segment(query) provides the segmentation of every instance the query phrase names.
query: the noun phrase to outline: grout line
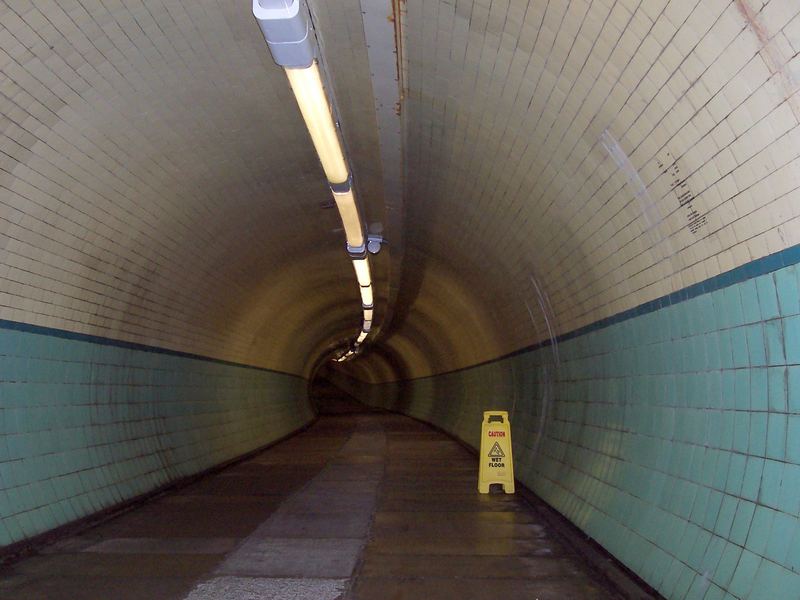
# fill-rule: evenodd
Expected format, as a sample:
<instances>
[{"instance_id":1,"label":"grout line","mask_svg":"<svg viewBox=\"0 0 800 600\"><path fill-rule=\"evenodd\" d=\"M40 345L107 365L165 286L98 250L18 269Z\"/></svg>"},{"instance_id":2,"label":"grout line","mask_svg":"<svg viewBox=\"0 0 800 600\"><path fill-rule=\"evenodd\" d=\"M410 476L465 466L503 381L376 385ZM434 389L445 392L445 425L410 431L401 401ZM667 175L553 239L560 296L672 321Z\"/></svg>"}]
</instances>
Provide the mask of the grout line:
<instances>
[{"instance_id":1,"label":"grout line","mask_svg":"<svg viewBox=\"0 0 800 600\"><path fill-rule=\"evenodd\" d=\"M306 379L300 375L259 366L231 361L188 352L106 337L90 334L76 332L62 329L3 319L0 319L0 330L18 331L38 335L43 335L63 339L119 348L123 349L164 355L187 359L196 360L234 367L278 374L299 379Z\"/></svg>"}]
</instances>

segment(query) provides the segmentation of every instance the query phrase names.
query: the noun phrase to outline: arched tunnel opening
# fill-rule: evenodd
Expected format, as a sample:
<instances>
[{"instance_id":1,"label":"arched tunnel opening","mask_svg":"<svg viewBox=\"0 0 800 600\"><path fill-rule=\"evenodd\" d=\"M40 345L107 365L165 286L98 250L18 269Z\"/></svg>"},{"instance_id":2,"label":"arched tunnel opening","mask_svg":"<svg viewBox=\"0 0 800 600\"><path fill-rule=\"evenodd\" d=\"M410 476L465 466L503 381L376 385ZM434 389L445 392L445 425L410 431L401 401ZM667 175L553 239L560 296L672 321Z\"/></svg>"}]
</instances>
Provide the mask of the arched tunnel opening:
<instances>
[{"instance_id":1,"label":"arched tunnel opening","mask_svg":"<svg viewBox=\"0 0 800 600\"><path fill-rule=\"evenodd\" d=\"M146 0L0 0L0 599L158 599L651 598L721 600L800 599L800 5L789 0ZM478 487L486 411L502 412L512 441L487 456L513 459L513 485L482 495Z\"/></svg>"}]
</instances>

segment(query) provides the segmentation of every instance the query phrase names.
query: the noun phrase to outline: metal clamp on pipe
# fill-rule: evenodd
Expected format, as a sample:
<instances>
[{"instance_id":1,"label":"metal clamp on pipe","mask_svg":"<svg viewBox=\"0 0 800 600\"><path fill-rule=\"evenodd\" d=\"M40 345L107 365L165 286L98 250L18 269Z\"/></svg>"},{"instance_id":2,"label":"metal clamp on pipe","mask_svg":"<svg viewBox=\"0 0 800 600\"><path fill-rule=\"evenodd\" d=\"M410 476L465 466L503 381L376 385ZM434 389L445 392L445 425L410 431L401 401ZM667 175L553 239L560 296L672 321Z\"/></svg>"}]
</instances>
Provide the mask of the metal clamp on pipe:
<instances>
[{"instance_id":1,"label":"metal clamp on pipe","mask_svg":"<svg viewBox=\"0 0 800 600\"><path fill-rule=\"evenodd\" d=\"M360 217L352 185L352 177L348 177L344 183L329 183L338 210L344 227L347 243L347 251L353 258L360 257L366 254L366 237L364 233L362 221Z\"/></svg>"}]
</instances>

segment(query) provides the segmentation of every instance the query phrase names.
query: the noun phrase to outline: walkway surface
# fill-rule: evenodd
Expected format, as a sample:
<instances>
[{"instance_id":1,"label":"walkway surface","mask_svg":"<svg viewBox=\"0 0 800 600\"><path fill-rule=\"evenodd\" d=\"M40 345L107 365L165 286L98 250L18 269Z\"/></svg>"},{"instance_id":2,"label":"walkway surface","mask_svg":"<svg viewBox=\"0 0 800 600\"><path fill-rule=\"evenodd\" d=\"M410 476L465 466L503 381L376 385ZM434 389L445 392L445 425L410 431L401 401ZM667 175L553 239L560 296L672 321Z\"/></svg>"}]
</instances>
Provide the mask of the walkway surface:
<instances>
[{"instance_id":1,"label":"walkway surface","mask_svg":"<svg viewBox=\"0 0 800 600\"><path fill-rule=\"evenodd\" d=\"M297 600L457 600L548 600L617 598L568 550L557 542L520 497L476 493L476 458L450 438L406 417L379 413L322 416L312 427L256 456L53 545L34 556L0 569L0 599L124 600L129 599L247 600L266 599Z\"/></svg>"}]
</instances>

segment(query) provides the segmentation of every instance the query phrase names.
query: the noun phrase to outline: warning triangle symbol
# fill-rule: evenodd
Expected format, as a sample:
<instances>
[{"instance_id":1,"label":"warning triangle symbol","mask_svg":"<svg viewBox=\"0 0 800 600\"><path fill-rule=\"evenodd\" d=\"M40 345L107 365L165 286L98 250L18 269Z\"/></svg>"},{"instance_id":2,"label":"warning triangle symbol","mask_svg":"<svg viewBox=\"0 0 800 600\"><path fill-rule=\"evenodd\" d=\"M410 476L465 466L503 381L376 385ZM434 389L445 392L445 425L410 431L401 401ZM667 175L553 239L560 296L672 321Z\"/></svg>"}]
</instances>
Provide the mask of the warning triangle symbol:
<instances>
[{"instance_id":1,"label":"warning triangle symbol","mask_svg":"<svg viewBox=\"0 0 800 600\"><path fill-rule=\"evenodd\" d=\"M506 457L500 446L498 442L495 442L488 454L489 457Z\"/></svg>"}]
</instances>

